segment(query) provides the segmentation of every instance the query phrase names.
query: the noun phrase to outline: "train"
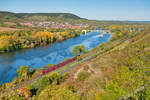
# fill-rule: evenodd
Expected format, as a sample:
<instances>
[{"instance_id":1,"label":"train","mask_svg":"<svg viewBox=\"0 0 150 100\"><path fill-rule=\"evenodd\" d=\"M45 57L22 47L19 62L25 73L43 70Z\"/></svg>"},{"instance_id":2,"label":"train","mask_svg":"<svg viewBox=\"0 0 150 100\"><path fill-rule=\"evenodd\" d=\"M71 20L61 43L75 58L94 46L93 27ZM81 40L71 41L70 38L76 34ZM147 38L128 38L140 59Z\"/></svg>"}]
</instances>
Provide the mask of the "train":
<instances>
[{"instance_id":1,"label":"train","mask_svg":"<svg viewBox=\"0 0 150 100\"><path fill-rule=\"evenodd\" d=\"M73 58L68 60L60 63L60 64L54 66L46 70L44 70L40 73L43 75L44 75L49 72L54 70L63 66L76 60L77 60L77 57L75 57Z\"/></svg>"}]
</instances>

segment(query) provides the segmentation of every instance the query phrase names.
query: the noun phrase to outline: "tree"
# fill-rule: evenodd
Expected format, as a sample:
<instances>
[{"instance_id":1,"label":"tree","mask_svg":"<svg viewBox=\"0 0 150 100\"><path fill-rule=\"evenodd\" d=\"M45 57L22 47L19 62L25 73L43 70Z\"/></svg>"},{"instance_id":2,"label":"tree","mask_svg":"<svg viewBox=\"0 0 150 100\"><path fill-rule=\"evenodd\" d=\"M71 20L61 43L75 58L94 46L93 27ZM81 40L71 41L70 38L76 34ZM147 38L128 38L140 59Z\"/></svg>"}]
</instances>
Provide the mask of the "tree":
<instances>
[{"instance_id":1,"label":"tree","mask_svg":"<svg viewBox=\"0 0 150 100\"><path fill-rule=\"evenodd\" d=\"M86 51L86 49L84 45L81 45L80 48L81 52L85 53Z\"/></svg>"},{"instance_id":2,"label":"tree","mask_svg":"<svg viewBox=\"0 0 150 100\"><path fill-rule=\"evenodd\" d=\"M64 38L60 35L61 36L57 36L56 39L56 41L59 42L63 41Z\"/></svg>"},{"instance_id":3,"label":"tree","mask_svg":"<svg viewBox=\"0 0 150 100\"><path fill-rule=\"evenodd\" d=\"M80 46L75 46L72 51L72 54L76 55L80 55Z\"/></svg>"},{"instance_id":4,"label":"tree","mask_svg":"<svg viewBox=\"0 0 150 100\"><path fill-rule=\"evenodd\" d=\"M51 43L53 43L53 39L54 37L53 33L50 33L50 39Z\"/></svg>"},{"instance_id":5,"label":"tree","mask_svg":"<svg viewBox=\"0 0 150 100\"><path fill-rule=\"evenodd\" d=\"M76 55L80 55L81 52L84 53L86 52L86 49L84 45L80 45L82 46L75 46L72 51L72 54Z\"/></svg>"},{"instance_id":6,"label":"tree","mask_svg":"<svg viewBox=\"0 0 150 100\"><path fill-rule=\"evenodd\" d=\"M59 84L61 79L61 77L59 73L55 72L51 74L48 76L48 77L51 84Z\"/></svg>"},{"instance_id":7,"label":"tree","mask_svg":"<svg viewBox=\"0 0 150 100\"><path fill-rule=\"evenodd\" d=\"M72 87L71 89L70 85L66 84L62 84L60 85L50 85L44 88L44 89L40 94L37 99L38 100L79 100L79 96L76 90L76 88Z\"/></svg>"},{"instance_id":8,"label":"tree","mask_svg":"<svg viewBox=\"0 0 150 100\"><path fill-rule=\"evenodd\" d=\"M11 38L12 37L5 35L7 36L3 35L5 36L1 36L0 39L0 51L4 52L5 51L11 51L13 49L13 45L11 41L10 42Z\"/></svg>"},{"instance_id":9,"label":"tree","mask_svg":"<svg viewBox=\"0 0 150 100\"><path fill-rule=\"evenodd\" d=\"M19 91L22 92L23 92L23 94L29 98L29 96L30 98L32 94L29 88L27 87L22 87L24 88L20 88Z\"/></svg>"},{"instance_id":10,"label":"tree","mask_svg":"<svg viewBox=\"0 0 150 100\"><path fill-rule=\"evenodd\" d=\"M18 73L18 74L21 79L22 80L29 79L31 76L30 67L28 66L21 66L17 73Z\"/></svg>"},{"instance_id":11,"label":"tree","mask_svg":"<svg viewBox=\"0 0 150 100\"><path fill-rule=\"evenodd\" d=\"M62 32L62 36L65 38L67 34L66 32Z\"/></svg>"},{"instance_id":12,"label":"tree","mask_svg":"<svg viewBox=\"0 0 150 100\"><path fill-rule=\"evenodd\" d=\"M37 93L37 94L41 94L40 93L46 86L50 85L50 81L49 81L48 77L44 77L38 81L38 85L39 87Z\"/></svg>"}]
</instances>

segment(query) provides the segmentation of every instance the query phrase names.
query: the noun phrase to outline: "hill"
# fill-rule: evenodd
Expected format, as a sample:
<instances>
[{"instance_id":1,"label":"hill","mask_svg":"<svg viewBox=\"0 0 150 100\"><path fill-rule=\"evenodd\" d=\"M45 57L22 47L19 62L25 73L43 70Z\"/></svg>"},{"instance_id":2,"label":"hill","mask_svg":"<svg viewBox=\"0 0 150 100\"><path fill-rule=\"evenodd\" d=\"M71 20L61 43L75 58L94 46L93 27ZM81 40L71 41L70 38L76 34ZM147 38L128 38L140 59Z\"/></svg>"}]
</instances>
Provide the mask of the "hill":
<instances>
[{"instance_id":1,"label":"hill","mask_svg":"<svg viewBox=\"0 0 150 100\"><path fill-rule=\"evenodd\" d=\"M64 19L62 20L69 19L73 20L82 19L80 17L70 13L15 13L3 11L0 11L0 21L4 22L5 21L14 21L12 22L21 21L54 21L62 19L60 20Z\"/></svg>"},{"instance_id":2,"label":"hill","mask_svg":"<svg viewBox=\"0 0 150 100\"><path fill-rule=\"evenodd\" d=\"M0 11L0 25L1 27L18 28L23 28L25 27L20 24L23 22L27 22L36 21L40 22L44 21L48 21L62 23L67 23L65 22L72 24L87 24L94 28L99 27L102 29L104 29L108 26L115 24L122 25L126 25L126 24L130 25L137 24L150 24L150 22L148 21L117 21L109 20L111 21L99 20L89 20L70 13L16 13L4 11ZM11 25L6 23L16 24L15 25Z\"/></svg>"}]
</instances>

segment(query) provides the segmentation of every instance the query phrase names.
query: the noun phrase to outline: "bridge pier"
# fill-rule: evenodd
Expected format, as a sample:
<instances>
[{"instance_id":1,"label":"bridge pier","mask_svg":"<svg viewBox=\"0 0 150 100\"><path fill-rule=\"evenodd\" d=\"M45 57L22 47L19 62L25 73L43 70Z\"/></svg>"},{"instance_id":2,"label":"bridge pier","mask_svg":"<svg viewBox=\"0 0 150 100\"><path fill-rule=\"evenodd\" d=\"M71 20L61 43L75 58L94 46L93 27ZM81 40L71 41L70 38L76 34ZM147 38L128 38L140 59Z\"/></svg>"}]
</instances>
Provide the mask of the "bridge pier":
<instances>
[{"instance_id":1,"label":"bridge pier","mask_svg":"<svg viewBox=\"0 0 150 100\"><path fill-rule=\"evenodd\" d=\"M84 32L85 36L87 34L87 30L82 30L82 32Z\"/></svg>"}]
</instances>

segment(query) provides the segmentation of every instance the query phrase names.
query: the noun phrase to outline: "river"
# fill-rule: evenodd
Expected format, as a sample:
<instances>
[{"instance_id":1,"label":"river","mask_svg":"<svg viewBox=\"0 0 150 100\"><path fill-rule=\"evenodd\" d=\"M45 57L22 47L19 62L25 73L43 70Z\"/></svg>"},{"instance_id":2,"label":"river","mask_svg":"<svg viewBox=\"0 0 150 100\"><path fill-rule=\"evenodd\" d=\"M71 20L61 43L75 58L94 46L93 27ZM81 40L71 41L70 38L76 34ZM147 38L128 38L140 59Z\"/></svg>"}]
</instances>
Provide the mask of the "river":
<instances>
[{"instance_id":1,"label":"river","mask_svg":"<svg viewBox=\"0 0 150 100\"><path fill-rule=\"evenodd\" d=\"M100 37L101 32L91 32L84 35L82 35L78 37L66 40L60 43L53 43L53 46L49 45L42 47L38 47L31 49L26 49L18 50L13 52L0 54L0 84L10 82L14 79L13 78L17 77L17 70L23 65L27 65L31 67L32 70L35 67L39 69L40 68L45 66L49 64L55 64L60 62L67 58L75 57L74 56L72 53L72 48L77 45L84 45L86 48L86 50L90 50L98 46L102 43L106 43L106 42L110 41L111 37L112 37L111 34L105 34L104 37Z\"/></svg>"}]
</instances>

